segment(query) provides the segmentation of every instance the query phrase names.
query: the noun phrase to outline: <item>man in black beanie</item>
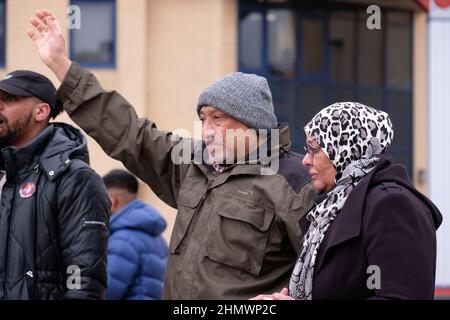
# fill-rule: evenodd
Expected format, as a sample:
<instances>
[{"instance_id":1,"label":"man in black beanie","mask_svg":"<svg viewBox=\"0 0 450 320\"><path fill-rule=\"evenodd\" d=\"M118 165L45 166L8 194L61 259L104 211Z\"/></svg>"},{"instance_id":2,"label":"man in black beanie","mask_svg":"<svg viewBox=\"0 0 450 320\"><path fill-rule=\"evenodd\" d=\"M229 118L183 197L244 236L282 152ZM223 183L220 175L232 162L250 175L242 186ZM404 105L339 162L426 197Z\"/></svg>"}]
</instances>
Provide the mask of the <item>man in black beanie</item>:
<instances>
[{"instance_id":1,"label":"man in black beanie","mask_svg":"<svg viewBox=\"0 0 450 320\"><path fill-rule=\"evenodd\" d=\"M67 124L48 122L62 111L62 105L56 99L55 88L49 79L35 72L21 70L8 73L0 82L0 191L1 195L0 210L0 299L102 299L106 288L106 265L110 200L101 179L90 167L86 140L79 130Z\"/></svg>"},{"instance_id":2,"label":"man in black beanie","mask_svg":"<svg viewBox=\"0 0 450 320\"><path fill-rule=\"evenodd\" d=\"M31 23L36 30L27 32L38 49L41 58L55 74L62 83L57 93L70 117L98 142L106 153L119 160L133 173L150 186L163 201L178 210L170 241L168 266L165 277L164 298L169 299L246 299L262 292L272 293L287 286L303 238L297 221L311 208L314 192L309 182L308 170L301 164L302 156L291 152L288 125L278 125L267 80L261 76L239 73L232 73L218 80L201 94L197 106L197 112L202 123L202 141L193 152L189 147L193 141L157 129L152 121L138 117L132 106L117 92L104 90L94 75L76 63L70 61L65 51L64 36L59 24L49 11L38 11ZM271 135L271 148L269 154L257 152L263 147L262 133L273 129L279 139ZM262 174L267 163L279 160L279 166L269 174ZM208 161L195 162L197 151L207 151ZM177 151L186 156L188 161L178 162ZM237 156L236 149L244 150L242 156ZM256 153L256 158L249 157Z\"/></svg>"}]
</instances>

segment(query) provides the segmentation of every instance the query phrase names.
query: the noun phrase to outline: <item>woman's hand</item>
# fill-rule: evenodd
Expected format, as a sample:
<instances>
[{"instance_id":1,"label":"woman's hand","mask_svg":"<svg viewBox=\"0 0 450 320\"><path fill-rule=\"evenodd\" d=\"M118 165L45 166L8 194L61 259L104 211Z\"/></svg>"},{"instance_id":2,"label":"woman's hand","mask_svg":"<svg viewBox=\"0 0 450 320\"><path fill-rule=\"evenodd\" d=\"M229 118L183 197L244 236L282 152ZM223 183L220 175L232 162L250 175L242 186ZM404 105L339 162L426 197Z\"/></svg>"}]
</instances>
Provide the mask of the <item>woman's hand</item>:
<instances>
[{"instance_id":1,"label":"woman's hand","mask_svg":"<svg viewBox=\"0 0 450 320\"><path fill-rule=\"evenodd\" d=\"M281 293L274 293L271 295L259 295L253 298L249 299L250 300L296 300L288 295L288 290L287 288L283 288L280 292Z\"/></svg>"},{"instance_id":2,"label":"woman's hand","mask_svg":"<svg viewBox=\"0 0 450 320\"><path fill-rule=\"evenodd\" d=\"M36 46L41 59L55 74L62 83L65 75L69 69L71 64L66 52L65 43L65 39L59 23L53 15L51 11L44 9L46 10L37 10L35 13L35 17L30 18L30 23L36 29L28 29L27 34Z\"/></svg>"}]
</instances>

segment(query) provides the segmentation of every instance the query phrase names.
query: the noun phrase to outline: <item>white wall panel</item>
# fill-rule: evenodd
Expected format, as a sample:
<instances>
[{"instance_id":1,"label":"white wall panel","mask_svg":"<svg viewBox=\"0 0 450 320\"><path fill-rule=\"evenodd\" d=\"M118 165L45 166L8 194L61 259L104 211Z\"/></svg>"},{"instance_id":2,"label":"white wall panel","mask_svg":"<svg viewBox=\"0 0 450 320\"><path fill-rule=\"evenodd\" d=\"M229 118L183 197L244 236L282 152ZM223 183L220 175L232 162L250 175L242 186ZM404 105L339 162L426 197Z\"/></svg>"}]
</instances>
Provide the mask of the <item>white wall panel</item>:
<instances>
[{"instance_id":1,"label":"white wall panel","mask_svg":"<svg viewBox=\"0 0 450 320\"><path fill-rule=\"evenodd\" d=\"M450 286L450 167L450 7L443 9L436 6L434 1L430 1L429 38L429 143L428 151L429 159L429 174L430 197L440 209L444 217L444 221L437 233L438 239L438 249L436 286Z\"/></svg>"}]
</instances>

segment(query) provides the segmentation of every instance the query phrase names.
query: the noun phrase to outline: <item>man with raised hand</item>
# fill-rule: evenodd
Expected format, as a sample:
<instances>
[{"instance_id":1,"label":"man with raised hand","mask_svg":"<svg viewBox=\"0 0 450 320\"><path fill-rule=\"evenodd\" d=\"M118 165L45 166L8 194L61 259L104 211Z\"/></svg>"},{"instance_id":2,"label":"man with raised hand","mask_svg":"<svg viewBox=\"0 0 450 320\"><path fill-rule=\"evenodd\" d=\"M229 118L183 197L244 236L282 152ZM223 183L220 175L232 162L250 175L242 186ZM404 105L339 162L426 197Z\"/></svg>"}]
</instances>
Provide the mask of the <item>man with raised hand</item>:
<instances>
[{"instance_id":1,"label":"man with raised hand","mask_svg":"<svg viewBox=\"0 0 450 320\"><path fill-rule=\"evenodd\" d=\"M104 91L94 75L67 57L64 37L58 22L49 10L40 10L31 21L34 30L28 30L28 34L37 47L41 59L55 74L62 83L58 95L70 117L84 130L96 140L107 154L123 163L125 167L150 186L161 199L178 211L170 242L168 267L165 278L164 297L170 299L246 299L262 292L272 293L287 286L302 237L298 221L309 209L313 202L314 191L310 185L307 169L301 164L302 156L291 152L289 131L287 125L278 125L273 106L271 93L266 78L250 74L232 73L216 81L201 93L196 110L202 123L202 144L193 144L191 139L184 139L170 133L158 130L153 122L144 118L138 118L132 106L117 91ZM205 155L205 161L195 161L199 153ZM185 161L179 161L179 154Z\"/></svg>"}]
</instances>

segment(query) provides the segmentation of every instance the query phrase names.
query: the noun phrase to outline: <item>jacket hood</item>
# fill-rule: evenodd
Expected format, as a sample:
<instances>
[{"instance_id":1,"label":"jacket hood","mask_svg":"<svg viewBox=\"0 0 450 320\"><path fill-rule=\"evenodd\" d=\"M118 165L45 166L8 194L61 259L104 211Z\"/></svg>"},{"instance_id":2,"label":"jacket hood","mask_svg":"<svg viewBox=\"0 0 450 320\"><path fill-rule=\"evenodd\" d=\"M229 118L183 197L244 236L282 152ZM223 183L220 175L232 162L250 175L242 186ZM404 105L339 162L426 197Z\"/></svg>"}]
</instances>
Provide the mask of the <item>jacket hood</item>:
<instances>
[{"instance_id":1,"label":"jacket hood","mask_svg":"<svg viewBox=\"0 0 450 320\"><path fill-rule=\"evenodd\" d=\"M441 224L443 219L442 215L436 205L427 197L418 191L413 185L408 176L406 169L403 165L397 164L392 164L391 160L389 156L385 156L381 158L380 162L377 166L376 171L374 175L371 183L372 185L377 183L386 182L392 181L397 183L406 188L411 192L425 204L431 211L436 230Z\"/></svg>"},{"instance_id":2,"label":"jacket hood","mask_svg":"<svg viewBox=\"0 0 450 320\"><path fill-rule=\"evenodd\" d=\"M112 216L110 222L110 228L111 234L116 231L123 229L136 230L144 232L152 236L159 236L165 229L167 225L164 219L159 215L157 211L140 200L136 199L126 205L113 215Z\"/></svg>"},{"instance_id":3,"label":"jacket hood","mask_svg":"<svg viewBox=\"0 0 450 320\"><path fill-rule=\"evenodd\" d=\"M56 155L66 155L66 157L72 159L77 158L89 164L89 157L87 145L87 140L80 130L70 125L63 123L53 123L49 125L50 130L53 129L53 137L42 154L41 159L42 162L52 158Z\"/></svg>"},{"instance_id":4,"label":"jacket hood","mask_svg":"<svg viewBox=\"0 0 450 320\"><path fill-rule=\"evenodd\" d=\"M70 166L73 159L78 159L89 164L89 157L86 138L79 130L70 125L63 123L50 123L42 132L25 146L18 148L11 146L1 149L1 165L7 172L10 179L12 175L29 171L35 169L39 166L46 174L49 179L55 179Z\"/></svg>"}]
</instances>

